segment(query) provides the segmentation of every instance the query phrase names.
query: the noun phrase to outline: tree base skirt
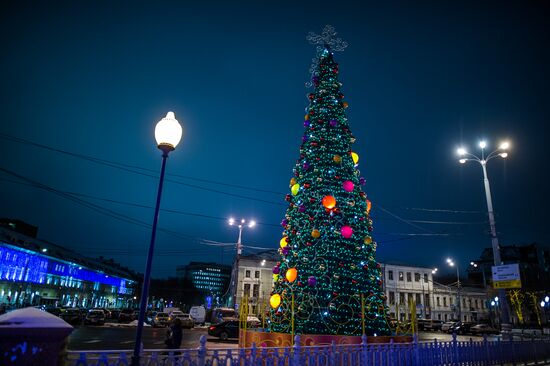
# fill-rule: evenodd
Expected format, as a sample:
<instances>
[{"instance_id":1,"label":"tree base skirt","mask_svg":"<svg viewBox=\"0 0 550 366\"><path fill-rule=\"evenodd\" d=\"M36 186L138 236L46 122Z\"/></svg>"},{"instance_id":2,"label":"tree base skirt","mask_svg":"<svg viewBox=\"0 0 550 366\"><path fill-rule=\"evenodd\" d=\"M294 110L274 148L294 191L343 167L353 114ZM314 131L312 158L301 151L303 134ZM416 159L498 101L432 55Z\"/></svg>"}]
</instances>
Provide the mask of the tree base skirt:
<instances>
[{"instance_id":1,"label":"tree base skirt","mask_svg":"<svg viewBox=\"0 0 550 366\"><path fill-rule=\"evenodd\" d=\"M270 332L259 330L240 330L239 337L239 343L240 347L247 348L252 347L252 343L255 343L256 347L288 347L293 345L293 340L291 334ZM328 335L306 335L302 334L300 337L300 344L303 346L314 346L331 345L333 341L336 345L357 344L362 344L362 336ZM367 344L380 343L389 343L392 339L394 343L409 343L413 341L413 336L367 336Z\"/></svg>"}]
</instances>

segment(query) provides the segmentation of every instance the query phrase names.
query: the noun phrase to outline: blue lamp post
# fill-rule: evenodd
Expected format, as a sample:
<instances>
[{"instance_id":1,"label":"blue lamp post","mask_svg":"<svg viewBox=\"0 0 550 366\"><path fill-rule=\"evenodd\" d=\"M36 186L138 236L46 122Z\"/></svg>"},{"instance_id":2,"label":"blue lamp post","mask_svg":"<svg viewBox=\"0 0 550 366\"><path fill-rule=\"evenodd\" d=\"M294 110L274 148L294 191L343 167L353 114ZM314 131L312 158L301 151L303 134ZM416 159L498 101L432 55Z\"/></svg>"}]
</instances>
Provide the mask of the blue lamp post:
<instances>
[{"instance_id":1,"label":"blue lamp post","mask_svg":"<svg viewBox=\"0 0 550 366\"><path fill-rule=\"evenodd\" d=\"M162 152L162 162L157 197L153 222L151 239L147 259L142 288L138 322L134 351L132 359L132 366L140 366L140 361L141 341L144 321L146 312L149 287L156 232L164 178L166 162L169 152L173 151L182 138L182 127L176 119L173 112L168 112L165 118L158 122L155 129L155 137L158 147Z\"/></svg>"}]
</instances>

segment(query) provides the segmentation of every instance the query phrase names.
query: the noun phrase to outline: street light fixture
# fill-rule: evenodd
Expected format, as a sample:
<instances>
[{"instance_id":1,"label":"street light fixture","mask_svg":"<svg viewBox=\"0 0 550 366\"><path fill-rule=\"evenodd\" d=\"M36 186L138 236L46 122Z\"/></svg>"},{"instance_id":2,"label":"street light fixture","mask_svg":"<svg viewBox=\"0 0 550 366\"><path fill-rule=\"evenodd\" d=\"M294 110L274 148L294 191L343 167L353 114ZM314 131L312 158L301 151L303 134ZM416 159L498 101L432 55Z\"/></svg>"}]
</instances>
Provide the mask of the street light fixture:
<instances>
[{"instance_id":1,"label":"street light fixture","mask_svg":"<svg viewBox=\"0 0 550 366\"><path fill-rule=\"evenodd\" d=\"M432 274L436 274L438 270L438 268L435 268L432 270Z\"/></svg>"},{"instance_id":2,"label":"street light fixture","mask_svg":"<svg viewBox=\"0 0 550 366\"><path fill-rule=\"evenodd\" d=\"M227 223L231 226L237 226L239 230L239 234L238 239L236 245L237 250L237 254L235 259L235 263L232 275L232 289L231 294L233 297L232 301L229 302L235 305L236 301L238 282L237 284L238 278L239 262L242 251L242 232L244 227L253 228L257 223L253 220L247 221L242 218L238 224L234 218L230 218Z\"/></svg>"},{"instance_id":3,"label":"street light fixture","mask_svg":"<svg viewBox=\"0 0 550 366\"><path fill-rule=\"evenodd\" d=\"M132 366L139 366L142 334L145 317L150 281L152 263L160 205L166 165L166 161L169 153L175 149L181 139L183 131L173 112L168 112L166 116L158 122L155 128L155 138L157 143L157 147L162 151L162 162L158 188L155 210L153 221L151 239L149 247L141 294L139 314L133 355L132 360Z\"/></svg>"},{"instance_id":4,"label":"street light fixture","mask_svg":"<svg viewBox=\"0 0 550 366\"><path fill-rule=\"evenodd\" d=\"M460 286L460 282L459 267L457 263L456 265L457 279L457 292L458 312L458 320L461 321L461 301ZM454 267L455 267L455 263L451 258L447 258L446 261L449 266Z\"/></svg>"},{"instance_id":5,"label":"street light fixture","mask_svg":"<svg viewBox=\"0 0 550 366\"><path fill-rule=\"evenodd\" d=\"M478 144L482 151L480 156L470 153L463 147L459 148L457 152L460 157L459 161L462 165L469 161L473 161L479 163L482 168L484 185L487 205L491 236L492 247L495 267L501 265L502 263L495 222L490 187L486 165L492 159L497 157L506 158L509 156L507 151L510 147L510 141L505 141L501 142L497 149L486 155L485 150L488 144L483 140ZM501 324L509 324L509 311L506 300L505 289L499 289L499 295L502 299L501 310L502 319Z\"/></svg>"}]
</instances>

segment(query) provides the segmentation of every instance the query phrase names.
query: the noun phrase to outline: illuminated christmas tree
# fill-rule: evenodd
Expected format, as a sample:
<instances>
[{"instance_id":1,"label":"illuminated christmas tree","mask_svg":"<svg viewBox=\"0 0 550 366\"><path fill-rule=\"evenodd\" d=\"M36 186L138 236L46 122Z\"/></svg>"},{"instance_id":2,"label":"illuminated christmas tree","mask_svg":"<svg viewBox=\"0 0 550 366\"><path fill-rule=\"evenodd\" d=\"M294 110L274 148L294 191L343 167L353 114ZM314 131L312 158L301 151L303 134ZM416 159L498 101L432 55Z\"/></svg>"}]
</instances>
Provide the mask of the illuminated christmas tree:
<instances>
[{"instance_id":1,"label":"illuminated christmas tree","mask_svg":"<svg viewBox=\"0 0 550 366\"><path fill-rule=\"evenodd\" d=\"M370 203L361 188L365 181L358 169L359 156L353 152L351 145L355 142L345 112L348 106L340 90L341 84L338 80L338 64L334 61L332 51L344 49L347 44L335 36L334 28L327 26L322 35L309 34L308 38L312 43L320 45L312 76L313 92L308 95L310 101L304 123L305 128L299 158L293 170L294 175L290 181L290 192L286 197L289 205L282 223L284 230L280 245L281 260L273 269L275 286L271 297L270 331L275 332L305 334L362 335L389 335L390 331L385 316L385 306L380 265L375 261L376 244L371 235L373 224L369 215Z\"/></svg>"}]
</instances>

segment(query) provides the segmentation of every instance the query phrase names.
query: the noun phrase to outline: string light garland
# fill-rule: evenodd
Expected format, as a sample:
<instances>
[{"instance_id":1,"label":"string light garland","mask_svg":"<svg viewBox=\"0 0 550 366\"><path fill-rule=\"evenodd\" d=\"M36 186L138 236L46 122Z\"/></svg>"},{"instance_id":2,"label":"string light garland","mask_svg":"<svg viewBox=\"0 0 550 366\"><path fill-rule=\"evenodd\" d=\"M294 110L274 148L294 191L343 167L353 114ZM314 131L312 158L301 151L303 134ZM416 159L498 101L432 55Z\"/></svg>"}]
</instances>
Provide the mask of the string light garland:
<instances>
[{"instance_id":1,"label":"string light garland","mask_svg":"<svg viewBox=\"0 0 550 366\"><path fill-rule=\"evenodd\" d=\"M359 335L364 332L368 335L389 335L390 331L386 318L385 298L382 289L382 279L380 265L375 261L376 243L372 238L373 224L369 214L371 205L361 187L365 182L358 169L359 156L350 148L354 141L344 110L348 107L340 90L341 84L338 80L338 65L334 59L327 43L318 56L317 70L312 77L313 92L307 95L310 102L304 120L305 129L300 150L300 156L296 163L286 199L288 206L285 216L281 223L283 230L279 252L282 258L273 269L275 283L271 298L270 331L287 333L306 334Z\"/></svg>"}]
</instances>

